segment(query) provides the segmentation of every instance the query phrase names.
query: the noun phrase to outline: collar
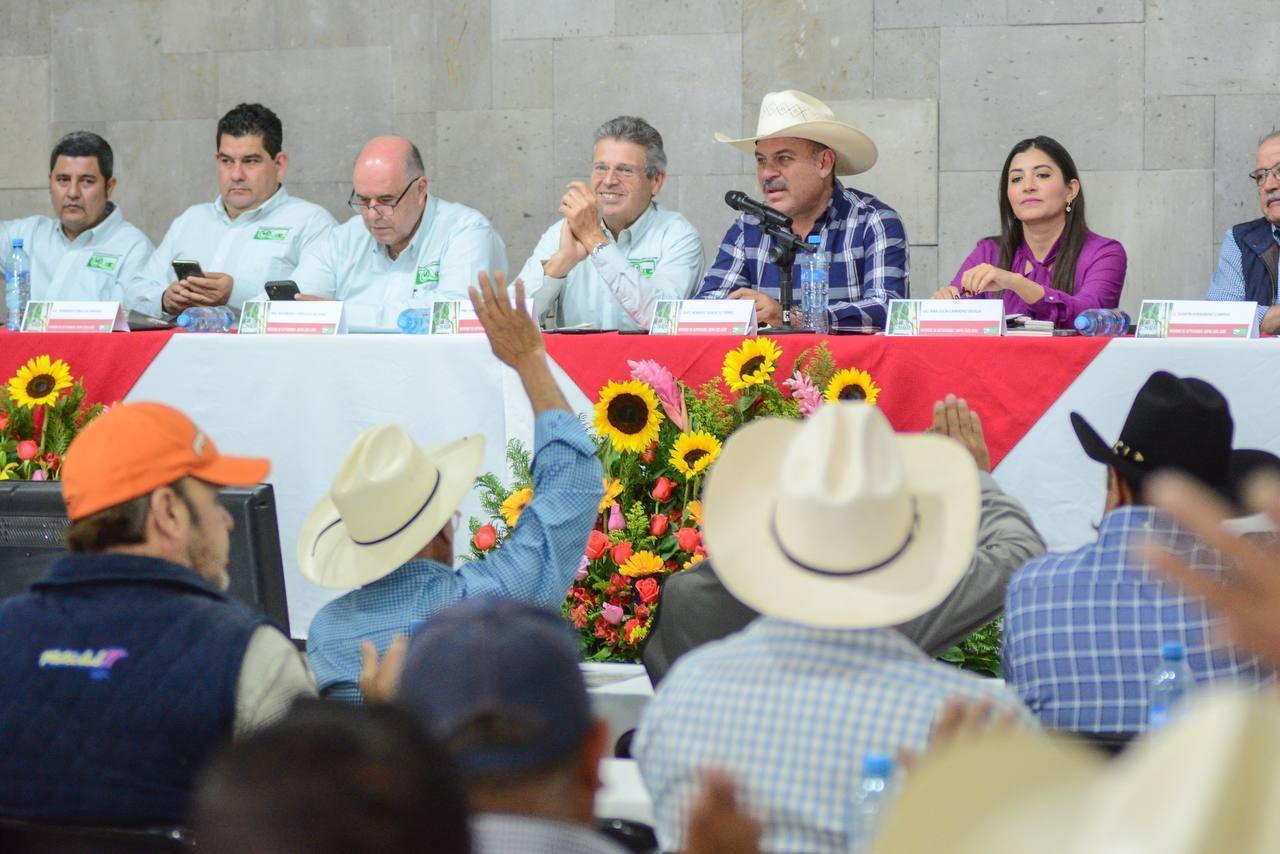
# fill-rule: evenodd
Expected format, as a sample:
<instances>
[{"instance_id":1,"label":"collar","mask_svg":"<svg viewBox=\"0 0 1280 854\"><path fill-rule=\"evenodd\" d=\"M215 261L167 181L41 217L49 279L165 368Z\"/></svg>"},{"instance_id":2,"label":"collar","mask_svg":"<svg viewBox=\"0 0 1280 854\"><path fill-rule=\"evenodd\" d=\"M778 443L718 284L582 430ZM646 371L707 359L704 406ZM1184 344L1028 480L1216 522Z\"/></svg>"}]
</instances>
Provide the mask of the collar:
<instances>
[{"instance_id":1,"label":"collar","mask_svg":"<svg viewBox=\"0 0 1280 854\"><path fill-rule=\"evenodd\" d=\"M108 202L106 208L106 214L101 221L94 226L81 232L76 238L68 238L60 222L55 219L56 224L55 231L65 244L69 246L85 237L84 244L92 243L99 231L107 230L123 217L114 202Z\"/></svg>"},{"instance_id":2,"label":"collar","mask_svg":"<svg viewBox=\"0 0 1280 854\"><path fill-rule=\"evenodd\" d=\"M1019 248L1025 259L1031 263L1034 269L1047 269L1052 267L1055 262L1063 240L1065 236L1065 227L1063 232L1059 234L1043 261L1040 261L1035 258L1024 236Z\"/></svg>"},{"instance_id":3,"label":"collar","mask_svg":"<svg viewBox=\"0 0 1280 854\"><path fill-rule=\"evenodd\" d=\"M1172 520L1162 514L1155 507L1134 504L1118 507L1104 515L1097 528L1099 543L1108 537L1119 537L1121 544L1127 546L1129 539L1135 530L1156 529L1167 530L1175 525Z\"/></svg>"},{"instance_id":4,"label":"collar","mask_svg":"<svg viewBox=\"0 0 1280 854\"><path fill-rule=\"evenodd\" d=\"M370 233L366 230L371 243L371 251L394 263L405 257L416 257L416 252L420 241L433 223L438 207L437 199L429 192L422 216L408 243L395 259L391 259L387 247L377 242Z\"/></svg>"},{"instance_id":5,"label":"collar","mask_svg":"<svg viewBox=\"0 0 1280 854\"><path fill-rule=\"evenodd\" d=\"M629 235L632 241L639 239L650 226L656 216L657 206L656 201L651 200L648 206L631 225L619 232L616 239L601 216L600 223L601 228L610 242L621 243L624 235Z\"/></svg>"},{"instance_id":6,"label":"collar","mask_svg":"<svg viewBox=\"0 0 1280 854\"><path fill-rule=\"evenodd\" d=\"M283 203L289 197L282 182L276 192L257 208L253 210L243 212L233 221L227 213L220 194L216 197L213 203L216 215L223 224L227 225L241 221L253 221L265 215Z\"/></svg>"},{"instance_id":7,"label":"collar","mask_svg":"<svg viewBox=\"0 0 1280 854\"><path fill-rule=\"evenodd\" d=\"M201 593L215 599L226 600L226 595L189 568L158 558L127 554L101 553L88 554L78 553L63 556L54 562L44 576L32 584L32 589L63 589L81 585L106 583L143 584L173 587L189 592Z\"/></svg>"}]
</instances>

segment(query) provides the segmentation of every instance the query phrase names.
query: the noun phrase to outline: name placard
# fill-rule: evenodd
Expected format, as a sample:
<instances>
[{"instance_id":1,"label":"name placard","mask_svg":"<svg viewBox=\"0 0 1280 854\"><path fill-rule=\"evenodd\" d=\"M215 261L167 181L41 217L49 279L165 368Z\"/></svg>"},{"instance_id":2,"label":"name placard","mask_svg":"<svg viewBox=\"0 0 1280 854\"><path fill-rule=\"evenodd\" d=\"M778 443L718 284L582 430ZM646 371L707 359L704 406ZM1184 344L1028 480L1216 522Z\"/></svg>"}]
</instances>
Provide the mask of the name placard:
<instances>
[{"instance_id":1,"label":"name placard","mask_svg":"<svg viewBox=\"0 0 1280 854\"><path fill-rule=\"evenodd\" d=\"M469 300L435 300L423 309L414 309L428 312L428 328L406 329L402 326L400 331L415 334L449 335L454 334L484 334L484 328L477 315L473 306ZM525 299L526 312L533 316L533 298Z\"/></svg>"},{"instance_id":2,"label":"name placard","mask_svg":"<svg viewBox=\"0 0 1280 854\"><path fill-rule=\"evenodd\" d=\"M1001 336L1004 331L1004 308L1002 299L941 299L937 300L890 300L885 333L897 336Z\"/></svg>"},{"instance_id":3,"label":"name placard","mask_svg":"<svg viewBox=\"0 0 1280 854\"><path fill-rule=\"evenodd\" d=\"M109 301L41 301L28 303L21 329L25 332L98 332L129 331L125 315L119 302Z\"/></svg>"},{"instance_id":4,"label":"name placard","mask_svg":"<svg viewBox=\"0 0 1280 854\"><path fill-rule=\"evenodd\" d=\"M1144 338L1258 338L1257 302L1189 300L1144 300L1139 311L1135 337Z\"/></svg>"},{"instance_id":5,"label":"name placard","mask_svg":"<svg viewBox=\"0 0 1280 854\"><path fill-rule=\"evenodd\" d=\"M750 335L757 331L754 300L665 300L657 302L649 331L650 335Z\"/></svg>"},{"instance_id":6,"label":"name placard","mask_svg":"<svg viewBox=\"0 0 1280 854\"><path fill-rule=\"evenodd\" d=\"M242 305L238 330L239 334L255 335L259 334L330 335L347 333L342 301L294 300L249 300Z\"/></svg>"}]
</instances>

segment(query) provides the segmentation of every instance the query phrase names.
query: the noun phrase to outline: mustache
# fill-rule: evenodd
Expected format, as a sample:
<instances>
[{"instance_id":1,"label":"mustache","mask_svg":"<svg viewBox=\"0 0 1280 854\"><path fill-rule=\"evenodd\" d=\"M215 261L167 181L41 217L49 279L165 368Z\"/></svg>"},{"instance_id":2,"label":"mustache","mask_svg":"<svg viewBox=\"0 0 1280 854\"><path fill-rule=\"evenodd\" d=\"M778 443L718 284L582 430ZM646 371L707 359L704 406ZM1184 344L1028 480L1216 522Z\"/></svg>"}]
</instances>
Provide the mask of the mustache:
<instances>
[{"instance_id":1,"label":"mustache","mask_svg":"<svg viewBox=\"0 0 1280 854\"><path fill-rule=\"evenodd\" d=\"M1280 200L1280 189L1275 189L1268 192L1265 200L1267 204L1269 204L1274 201Z\"/></svg>"},{"instance_id":2,"label":"mustache","mask_svg":"<svg viewBox=\"0 0 1280 854\"><path fill-rule=\"evenodd\" d=\"M789 189L785 180L779 179L772 179L762 184L762 190L766 192L774 190L785 190Z\"/></svg>"}]
</instances>

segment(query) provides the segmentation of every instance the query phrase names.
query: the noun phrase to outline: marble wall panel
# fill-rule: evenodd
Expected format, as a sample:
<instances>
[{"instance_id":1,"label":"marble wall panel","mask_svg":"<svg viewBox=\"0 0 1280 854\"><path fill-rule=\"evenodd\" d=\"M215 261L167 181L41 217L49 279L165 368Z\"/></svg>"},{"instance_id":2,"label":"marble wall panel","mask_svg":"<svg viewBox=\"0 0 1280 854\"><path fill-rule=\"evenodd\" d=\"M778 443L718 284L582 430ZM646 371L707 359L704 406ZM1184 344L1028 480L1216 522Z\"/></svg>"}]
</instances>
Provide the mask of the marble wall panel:
<instances>
[{"instance_id":1,"label":"marble wall panel","mask_svg":"<svg viewBox=\"0 0 1280 854\"><path fill-rule=\"evenodd\" d=\"M932 27L988 26L1005 24L1008 0L980 0L976 2L960 3L953 0L875 0L874 8L876 29Z\"/></svg>"},{"instance_id":2,"label":"marble wall panel","mask_svg":"<svg viewBox=\"0 0 1280 854\"><path fill-rule=\"evenodd\" d=\"M489 5L461 0L442 0L426 8L406 0L411 5L398 24L389 60L394 70L395 109L405 112L421 112L437 109L488 109L492 103L492 44Z\"/></svg>"},{"instance_id":3,"label":"marble wall panel","mask_svg":"<svg viewBox=\"0 0 1280 854\"><path fill-rule=\"evenodd\" d=\"M939 30L935 28L877 30L875 34L874 57L874 97L879 98L928 98L936 101L939 95Z\"/></svg>"},{"instance_id":4,"label":"marble wall panel","mask_svg":"<svg viewBox=\"0 0 1280 854\"><path fill-rule=\"evenodd\" d=\"M948 283L980 239L998 233L999 227L996 186L1000 176L998 171L984 172L944 172L939 174L939 207L938 274L940 283Z\"/></svg>"},{"instance_id":5,"label":"marble wall panel","mask_svg":"<svg viewBox=\"0 0 1280 854\"><path fill-rule=\"evenodd\" d=\"M8 2L0 6L0 56L47 56L50 47L49 8L43 3Z\"/></svg>"},{"instance_id":6,"label":"marble wall panel","mask_svg":"<svg viewBox=\"0 0 1280 854\"><path fill-rule=\"evenodd\" d=\"M498 109L529 109L553 107L553 39L515 39L494 42L492 48L493 62L501 66L502 73L493 75L493 108Z\"/></svg>"},{"instance_id":7,"label":"marble wall panel","mask_svg":"<svg viewBox=\"0 0 1280 854\"><path fill-rule=\"evenodd\" d=\"M158 244L174 218L192 204L212 201L219 193L214 158L215 119L163 121L124 121L108 123L106 137L116 151L128 151L132 162L127 181L122 178L114 197L123 210L125 217Z\"/></svg>"},{"instance_id":8,"label":"marble wall panel","mask_svg":"<svg viewBox=\"0 0 1280 854\"><path fill-rule=\"evenodd\" d=\"M613 31L615 12L615 0L557 0L553 3L530 3L525 0L491 0L491 10L495 36L502 39L531 38L592 37L609 36Z\"/></svg>"},{"instance_id":9,"label":"marble wall panel","mask_svg":"<svg viewBox=\"0 0 1280 854\"><path fill-rule=\"evenodd\" d=\"M742 30L742 13L744 0L650 0L644 3L622 3L615 6L614 35L690 34L705 33L736 33Z\"/></svg>"},{"instance_id":10,"label":"marble wall panel","mask_svg":"<svg viewBox=\"0 0 1280 854\"><path fill-rule=\"evenodd\" d=\"M1214 161L1214 99L1207 96L1148 96L1145 103L1144 150L1144 169L1201 169L1212 168Z\"/></svg>"},{"instance_id":11,"label":"marble wall panel","mask_svg":"<svg viewBox=\"0 0 1280 854\"><path fill-rule=\"evenodd\" d=\"M1007 0L1007 24L1055 24L1139 22L1144 20L1145 9L1143 0Z\"/></svg>"},{"instance_id":12,"label":"marble wall panel","mask_svg":"<svg viewBox=\"0 0 1280 854\"><path fill-rule=\"evenodd\" d=\"M49 195L47 189L2 189L0 193L0 219L13 219L36 215L52 216L52 212Z\"/></svg>"},{"instance_id":13,"label":"marble wall panel","mask_svg":"<svg viewBox=\"0 0 1280 854\"><path fill-rule=\"evenodd\" d=\"M1240 96L1220 95L1215 98L1214 170L1214 226L1212 238L1219 242L1226 229L1237 223L1257 218L1260 214L1257 189L1248 174L1256 168L1256 152L1261 138L1280 127L1280 95L1264 96Z\"/></svg>"},{"instance_id":14,"label":"marble wall panel","mask_svg":"<svg viewBox=\"0 0 1280 854\"><path fill-rule=\"evenodd\" d=\"M872 0L807 0L798 4L790 0L744 0L741 45L742 63L742 91L744 101L760 99L766 92L787 89L799 89L820 98L843 99L871 96L874 35Z\"/></svg>"},{"instance_id":15,"label":"marble wall panel","mask_svg":"<svg viewBox=\"0 0 1280 854\"><path fill-rule=\"evenodd\" d=\"M721 240L738 214L724 203L724 197L727 192L735 190L746 192L754 198L759 198L759 188L753 174L733 175L687 176L680 179L677 194L672 194L669 188L664 188L660 203L679 211L694 225L702 239L707 268L714 262Z\"/></svg>"},{"instance_id":16,"label":"marble wall panel","mask_svg":"<svg viewBox=\"0 0 1280 854\"><path fill-rule=\"evenodd\" d=\"M0 121L0 187L47 187L49 145L48 138L49 82L49 63L46 57L0 57L0 115L30 117L29 121Z\"/></svg>"},{"instance_id":17,"label":"marble wall panel","mask_svg":"<svg viewBox=\"0 0 1280 854\"><path fill-rule=\"evenodd\" d=\"M1272 20L1245 17L1241 19L1214 18L1193 23L1173 23L1155 22L1147 24L1145 50L1147 95L1263 94L1280 92L1280 48L1280 17Z\"/></svg>"},{"instance_id":18,"label":"marble wall panel","mask_svg":"<svg viewBox=\"0 0 1280 854\"><path fill-rule=\"evenodd\" d=\"M938 263L938 247L934 245L920 245L912 244L909 248L910 286L910 297L917 299L929 298L941 285Z\"/></svg>"}]
</instances>

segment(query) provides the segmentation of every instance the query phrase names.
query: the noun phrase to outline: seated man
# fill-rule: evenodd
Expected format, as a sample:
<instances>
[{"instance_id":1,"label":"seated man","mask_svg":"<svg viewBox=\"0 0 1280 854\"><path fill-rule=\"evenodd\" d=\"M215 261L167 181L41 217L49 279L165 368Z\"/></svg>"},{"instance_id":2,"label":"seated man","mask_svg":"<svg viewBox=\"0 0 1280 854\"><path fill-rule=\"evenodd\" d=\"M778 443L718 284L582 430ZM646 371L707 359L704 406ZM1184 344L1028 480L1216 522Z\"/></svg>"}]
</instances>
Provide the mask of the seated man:
<instances>
[{"instance_id":1,"label":"seated man","mask_svg":"<svg viewBox=\"0 0 1280 854\"><path fill-rule=\"evenodd\" d=\"M835 120L832 112L824 103L802 92L790 90L765 94L755 137L735 140L717 132L716 139L755 155L758 179L765 204L792 218L792 231L802 239L816 234L830 259L829 317L831 330L857 331L884 329L889 299L909 297L908 244L903 224L895 211L871 194L845 187L836 176L858 174L873 167L878 153L872 140L852 126ZM697 291L697 298L754 299L759 322L777 326L782 322L779 269L767 257L774 244L754 216L743 213L727 232L717 256ZM793 275L793 302L800 304L799 275Z\"/></svg>"},{"instance_id":2,"label":"seated man","mask_svg":"<svg viewBox=\"0 0 1280 854\"><path fill-rule=\"evenodd\" d=\"M1072 413L1072 423L1087 456L1108 466L1106 501L1097 541L1070 552L1046 554L1029 562L1013 576L1007 592L1003 653L1005 678L1046 727L1089 733L1135 733L1146 729L1148 710L1147 686L1166 642L1181 642L1197 683L1270 680L1273 673L1254 658L1222 645L1216 636L1217 623L1200 600L1154 574L1147 550L1150 544L1165 549L1206 577L1222 578L1226 569L1220 553L1202 544L1148 503L1144 490L1148 475L1161 468L1177 469L1222 492L1230 488L1233 424L1225 398L1206 381L1157 372L1142 385L1115 445L1106 443L1080 415Z\"/></svg>"},{"instance_id":3,"label":"seated man","mask_svg":"<svg viewBox=\"0 0 1280 854\"><path fill-rule=\"evenodd\" d=\"M979 418L963 400L950 395L935 405L934 423L927 431L955 437L973 456L979 470L981 501L977 547L962 579L937 607L895 628L931 656L936 657L1000 613L1009 577L1026 561L1044 551L1046 546L1020 502L1004 493L990 473L990 458ZM733 597L719 580L710 561L704 561L671 576L663 585L661 606L643 650L643 661L652 683L656 686L678 657L699 646L742 629L759 614Z\"/></svg>"},{"instance_id":4,"label":"seated man","mask_svg":"<svg viewBox=\"0 0 1280 854\"><path fill-rule=\"evenodd\" d=\"M230 516L218 501L218 485L255 485L268 474L267 460L221 456L211 440L180 412L156 403L119 404L89 424L69 446L63 469L63 494L71 524L65 536L73 554L59 559L29 593L0 602L0 731L5 732L5 749L0 752L0 816L41 822L126 826L186 823L190 792L203 761L223 742L278 718L296 697L315 694L306 666L289 639L259 612L227 596Z\"/></svg>"},{"instance_id":5,"label":"seated man","mask_svg":"<svg viewBox=\"0 0 1280 854\"><path fill-rule=\"evenodd\" d=\"M306 253L293 276L305 297L343 300L349 325L395 329L399 313L408 307L426 307L432 300L466 300L467 290L480 272L496 270L506 274L507 262L504 242L489 221L476 210L428 194L429 183L418 148L406 138L387 136L371 139L358 154L353 172L353 189L348 203L358 214L334 229Z\"/></svg>"},{"instance_id":6,"label":"seated man","mask_svg":"<svg viewBox=\"0 0 1280 854\"><path fill-rule=\"evenodd\" d=\"M704 261L701 239L692 225L681 214L661 209L654 200L665 180L667 160L661 135L642 118L620 115L596 129L591 183L571 182L559 208L564 216L545 232L519 275L549 328L584 325L604 329L647 329L657 301L686 299L701 277Z\"/></svg>"},{"instance_id":7,"label":"seated man","mask_svg":"<svg viewBox=\"0 0 1280 854\"><path fill-rule=\"evenodd\" d=\"M304 248L334 225L334 218L320 206L290 195L282 184L290 160L283 147L283 126L273 111L259 104L239 104L219 120L215 138L215 155L220 193L214 201L191 206L174 221L139 277L131 284L131 308L151 316L175 315L192 306L228 305L237 311L247 299L264 297L265 282L288 279ZM174 260L197 261L203 273L175 280Z\"/></svg>"},{"instance_id":8,"label":"seated man","mask_svg":"<svg viewBox=\"0 0 1280 854\"><path fill-rule=\"evenodd\" d=\"M0 267L6 264L13 238L21 238L31 262L31 301L72 300L125 302L125 286L147 261L154 247L140 230L124 220L122 212L110 199L118 181L113 172L113 151L105 139L88 131L76 131L63 136L54 147L50 157L50 195L56 219L40 215L0 222Z\"/></svg>"},{"instance_id":9,"label":"seated man","mask_svg":"<svg viewBox=\"0 0 1280 854\"><path fill-rule=\"evenodd\" d=\"M453 569L455 514L480 471L485 437L477 434L429 449L418 447L406 430L394 424L370 428L358 437L326 495L304 523L297 548L301 574L319 585L355 589L323 607L314 618L307 638L310 661L322 693L355 702L360 700L361 641L371 640L383 655L396 634L407 634L411 625L469 596L487 593L522 599L556 609L565 597L596 516L604 479L594 446L557 387L548 366L542 335L523 307L523 288L516 283L517 306L509 305L503 276L498 273L496 290L481 273L481 287L470 294L496 357L517 371L534 410L534 495L513 534L487 559Z\"/></svg>"},{"instance_id":10,"label":"seated man","mask_svg":"<svg viewBox=\"0 0 1280 854\"><path fill-rule=\"evenodd\" d=\"M1256 154L1256 168L1250 175L1257 185L1262 217L1230 227L1221 242L1220 256L1206 298L1210 300L1254 301L1258 303L1258 317L1262 334L1272 335L1280 333L1280 299L1277 295L1277 278L1280 267L1280 131L1273 131L1260 141Z\"/></svg>"},{"instance_id":11,"label":"seated man","mask_svg":"<svg viewBox=\"0 0 1280 854\"><path fill-rule=\"evenodd\" d=\"M974 552L979 515L979 477L970 453L952 439L930 435L895 435L880 410L861 403L826 405L807 420L757 419L730 436L704 487L704 541L726 587L738 599L763 614L741 632L691 651L674 665L645 711L632 749L653 800L660 846L672 851L682 839L698 769L719 768L740 782L743 800L763 822L763 851L847 852L859 829L852 804L865 754L923 749L935 717L951 696L990 700L996 709L1032 719L1004 686L934 661L892 627L940 604L961 580Z\"/></svg>"}]
</instances>

